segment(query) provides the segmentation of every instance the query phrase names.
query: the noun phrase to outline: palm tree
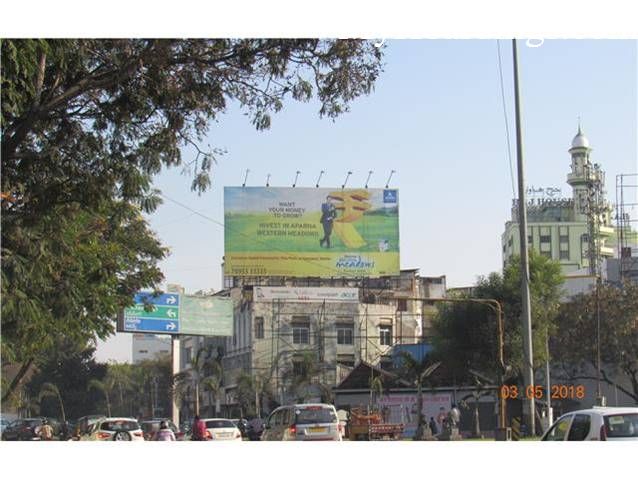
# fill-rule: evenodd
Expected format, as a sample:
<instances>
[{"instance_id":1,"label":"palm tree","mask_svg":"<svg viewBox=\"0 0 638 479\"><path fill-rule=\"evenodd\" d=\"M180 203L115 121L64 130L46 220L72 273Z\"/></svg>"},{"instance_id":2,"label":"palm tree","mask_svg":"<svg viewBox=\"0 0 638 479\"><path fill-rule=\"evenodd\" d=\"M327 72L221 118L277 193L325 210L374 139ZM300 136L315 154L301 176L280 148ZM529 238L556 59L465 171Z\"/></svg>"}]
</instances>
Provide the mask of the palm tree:
<instances>
[{"instance_id":1,"label":"palm tree","mask_svg":"<svg viewBox=\"0 0 638 479\"><path fill-rule=\"evenodd\" d=\"M423 386L434 372L441 364L441 362L431 362L427 355L420 361L416 360L412 355L405 351L399 352L402 362L400 370L400 375L415 385L417 389L417 409L418 413L417 428L414 440L424 440L424 433L427 426L424 419L423 410Z\"/></svg>"},{"instance_id":2,"label":"palm tree","mask_svg":"<svg viewBox=\"0 0 638 479\"><path fill-rule=\"evenodd\" d=\"M289 382L292 390L299 402L305 402L310 393L309 389L313 383L313 379L319 376L322 370L322 366L318 361L315 355L311 351L306 351L299 357L294 360L298 365L297 372L294 367L289 369L283 374L284 380ZM326 387L322 384L317 385L322 391L322 395L326 396Z\"/></svg>"},{"instance_id":3,"label":"palm tree","mask_svg":"<svg viewBox=\"0 0 638 479\"><path fill-rule=\"evenodd\" d=\"M209 404L213 404L213 398L215 402L215 415L218 415L220 411L220 401L219 394L222 389L223 373L220 361L215 360L207 365L207 369L208 375L201 380L201 386L204 391L208 391L209 395Z\"/></svg>"},{"instance_id":4,"label":"palm tree","mask_svg":"<svg viewBox=\"0 0 638 479\"><path fill-rule=\"evenodd\" d=\"M174 394L179 397L184 397L187 390L188 385L192 384L194 388L194 411L195 415L199 415L200 403L200 392L203 380L207 376L206 372L215 367L212 363L219 363L218 359L212 358L211 351L211 347L207 348L199 348L196 354L190 361L188 370L176 374L173 378L173 386ZM211 381L206 382L210 385Z\"/></svg>"},{"instance_id":5,"label":"palm tree","mask_svg":"<svg viewBox=\"0 0 638 479\"><path fill-rule=\"evenodd\" d=\"M113 379L108 377L103 381L95 379L91 379L88 384L88 389L89 391L93 389L97 390L103 393L106 399L107 413L108 417L112 417L111 412L110 399L109 394L114 386Z\"/></svg>"},{"instance_id":6,"label":"palm tree","mask_svg":"<svg viewBox=\"0 0 638 479\"><path fill-rule=\"evenodd\" d=\"M40 402L45 397L53 397L57 398L60 407L62 423L66 423L66 420L63 402L60 392L57 386L48 382L42 384L38 398Z\"/></svg>"}]
</instances>

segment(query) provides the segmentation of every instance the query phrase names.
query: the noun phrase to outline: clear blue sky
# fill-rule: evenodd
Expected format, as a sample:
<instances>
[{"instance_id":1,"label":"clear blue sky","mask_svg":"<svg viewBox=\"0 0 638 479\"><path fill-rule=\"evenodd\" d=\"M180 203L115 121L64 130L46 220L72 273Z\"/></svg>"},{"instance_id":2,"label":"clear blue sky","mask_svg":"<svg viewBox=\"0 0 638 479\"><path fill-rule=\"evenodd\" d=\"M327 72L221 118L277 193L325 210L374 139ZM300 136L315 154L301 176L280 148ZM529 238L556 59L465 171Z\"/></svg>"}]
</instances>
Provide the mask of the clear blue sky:
<instances>
[{"instance_id":1,"label":"clear blue sky","mask_svg":"<svg viewBox=\"0 0 638 479\"><path fill-rule=\"evenodd\" d=\"M369 170L375 170L369 185L382 188L391 169L397 170L390 185L400 189L401 268L420 268L422 276L447 275L448 286L472 285L477 277L501 269L501 236L513 196L500 90L496 41L480 40L386 40L385 70L371 95L354 101L350 112L333 121L318 118L318 103L287 103L283 111L273 117L271 130L258 133L235 104L212 126L206 143L229 150L212 170L212 189L200 196L190 191L190 179L175 168L158 175L156 185L166 194L223 223L223 186L241 185L245 169L250 169L248 185L264 185L269 172L272 186L290 186L298 169L302 171L297 185L313 187L321 169L326 170L321 186L341 186L348 170L354 171L348 186L363 186ZM518 42L527 185L560 187L564 196L572 194L565 181L570 165L569 148L581 116L583 129L593 148L592 158L606 170L608 197L614 202L616 174L637 172L637 45L635 41L583 41L547 40L540 48L529 48ZM162 265L167 282L182 284L189 291L221 287L221 261L224 245L223 228L168 201L149 219L152 226L172 254ZM506 104L511 136L513 169L516 175L511 41L501 41ZM130 357L130 338L124 336L99 347L98 359ZM184 160L194 158L192 151L184 150Z\"/></svg>"}]
</instances>

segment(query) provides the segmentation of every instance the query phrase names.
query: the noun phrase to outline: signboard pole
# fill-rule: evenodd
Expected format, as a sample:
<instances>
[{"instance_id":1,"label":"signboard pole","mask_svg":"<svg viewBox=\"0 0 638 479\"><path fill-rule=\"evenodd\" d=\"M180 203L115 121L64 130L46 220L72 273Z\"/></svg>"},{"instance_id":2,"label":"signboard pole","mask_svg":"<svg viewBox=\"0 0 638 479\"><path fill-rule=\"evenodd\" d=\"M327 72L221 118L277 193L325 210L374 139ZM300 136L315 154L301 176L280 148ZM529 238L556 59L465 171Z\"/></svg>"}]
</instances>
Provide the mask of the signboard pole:
<instances>
[{"instance_id":1,"label":"signboard pole","mask_svg":"<svg viewBox=\"0 0 638 479\"><path fill-rule=\"evenodd\" d=\"M180 359L180 341L178 336L172 334L171 339L171 353L172 375L172 379L179 373ZM179 409L176 396L173 391L171 400L172 406L172 419L173 423L179 427L180 422L179 419Z\"/></svg>"}]
</instances>

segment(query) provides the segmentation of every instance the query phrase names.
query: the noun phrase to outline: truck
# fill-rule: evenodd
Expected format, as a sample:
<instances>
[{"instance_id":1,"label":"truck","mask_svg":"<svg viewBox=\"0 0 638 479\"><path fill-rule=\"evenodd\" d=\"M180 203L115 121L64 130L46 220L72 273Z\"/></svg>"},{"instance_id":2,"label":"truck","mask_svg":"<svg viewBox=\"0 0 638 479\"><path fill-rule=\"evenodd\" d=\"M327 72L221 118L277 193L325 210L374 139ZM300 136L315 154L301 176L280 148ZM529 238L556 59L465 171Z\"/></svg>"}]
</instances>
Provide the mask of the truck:
<instances>
[{"instance_id":1,"label":"truck","mask_svg":"<svg viewBox=\"0 0 638 479\"><path fill-rule=\"evenodd\" d=\"M400 440L403 433L404 425L398 424L384 423L382 415L377 411L366 411L360 408L353 408L350 412L350 417L348 423L348 438L353 441L362 440Z\"/></svg>"}]
</instances>

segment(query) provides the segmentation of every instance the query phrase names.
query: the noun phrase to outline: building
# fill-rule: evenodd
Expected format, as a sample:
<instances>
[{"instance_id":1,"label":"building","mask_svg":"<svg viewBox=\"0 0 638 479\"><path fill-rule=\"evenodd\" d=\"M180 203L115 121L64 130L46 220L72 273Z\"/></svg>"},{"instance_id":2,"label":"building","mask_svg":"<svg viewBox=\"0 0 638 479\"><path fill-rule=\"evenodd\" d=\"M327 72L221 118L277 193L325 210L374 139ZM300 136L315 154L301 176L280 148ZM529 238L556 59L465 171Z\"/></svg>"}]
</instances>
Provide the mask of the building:
<instances>
[{"instance_id":1,"label":"building","mask_svg":"<svg viewBox=\"0 0 638 479\"><path fill-rule=\"evenodd\" d=\"M145 360L152 360L157 358L162 355L171 355L171 338L167 336L160 336L152 334L135 334L133 334L132 343L132 360L133 364L137 364Z\"/></svg>"},{"instance_id":2,"label":"building","mask_svg":"<svg viewBox=\"0 0 638 479\"><path fill-rule=\"evenodd\" d=\"M604 174L599 165L590 163L592 149L580 126L569 150L571 157L571 168L566 180L571 189L571 198L555 198L556 189L552 188L533 190L531 192L541 192L545 196L529 199L527 206L528 238L529 247L539 253L560 262L564 273L567 274L590 269L592 257L602 259L614 257L614 250L609 243L614 241L614 229L611 222L611 205L604 197ZM511 214L511 220L507 221L501 238L504 265L515 255L521 255L518 216L518 202L514 199ZM598 249L598 255L590 255Z\"/></svg>"},{"instance_id":3,"label":"building","mask_svg":"<svg viewBox=\"0 0 638 479\"><path fill-rule=\"evenodd\" d=\"M182 343L182 368L186 368L190 359L200 347L216 352L222 357L224 391L221 398L221 408L230 413L238 413L232 409L238 404L238 379L246 374L264 389L269 390L271 399L280 404L292 401L302 393L309 398L321 399L361 362L382 366L392 364L392 346L419 343L430 336L431 320L436 310L434 306L425 305L415 298L443 298L446 293L445 277L421 277L416 269L402 270L398 277L354 279L316 278L225 278L226 289L215 294L232 298L235 306L233 336L226 338L183 338ZM311 384L300 385L298 379L304 376L309 357L313 365ZM269 410L269 404L262 404L262 410ZM202 406L206 407L208 401L204 397Z\"/></svg>"}]
</instances>

